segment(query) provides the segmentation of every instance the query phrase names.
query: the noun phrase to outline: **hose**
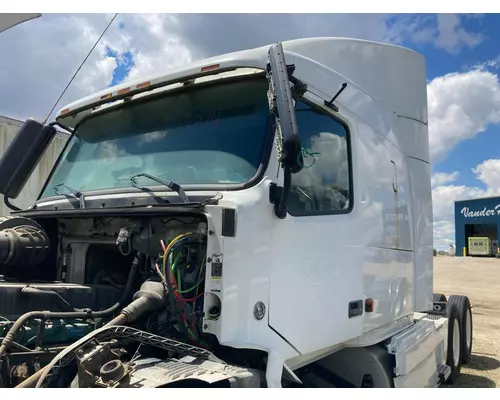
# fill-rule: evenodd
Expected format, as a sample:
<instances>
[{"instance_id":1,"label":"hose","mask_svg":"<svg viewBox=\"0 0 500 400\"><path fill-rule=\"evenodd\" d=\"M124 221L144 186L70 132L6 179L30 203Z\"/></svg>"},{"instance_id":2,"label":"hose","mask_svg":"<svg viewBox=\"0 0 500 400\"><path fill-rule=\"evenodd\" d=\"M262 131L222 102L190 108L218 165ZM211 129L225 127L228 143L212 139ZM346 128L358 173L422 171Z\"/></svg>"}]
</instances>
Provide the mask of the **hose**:
<instances>
[{"instance_id":1,"label":"hose","mask_svg":"<svg viewBox=\"0 0 500 400\"><path fill-rule=\"evenodd\" d=\"M62 311L68 312L79 311L83 311L80 309L76 309L69 304L64 298L54 291L50 290L43 290L29 286L25 286L21 291L22 293L32 295L37 295L42 297L44 296L53 299L61 307Z\"/></svg>"},{"instance_id":2,"label":"hose","mask_svg":"<svg viewBox=\"0 0 500 400\"><path fill-rule=\"evenodd\" d=\"M18 384L15 388L34 388L41 377L44 373L46 369L50 366L48 365L40 369L25 380ZM124 314L119 314L118 316L106 324L105 326L110 326L117 325L125 323L127 318Z\"/></svg>"},{"instance_id":3,"label":"hose","mask_svg":"<svg viewBox=\"0 0 500 400\"><path fill-rule=\"evenodd\" d=\"M125 302L129 295L138 269L139 259L139 255L136 255L132 264L124 291L119 301L107 309L100 311L85 310L65 312L39 311L34 311L26 313L19 318L18 318L4 338L0 346L0 364L3 356L12 343L17 332L25 323L27 321L34 318L41 318L45 319L54 318L101 318L112 314Z\"/></svg>"},{"instance_id":4,"label":"hose","mask_svg":"<svg viewBox=\"0 0 500 400\"><path fill-rule=\"evenodd\" d=\"M16 342L12 342L11 345L13 347L21 351L26 352L32 352L32 350L27 347L20 344Z\"/></svg>"},{"instance_id":5,"label":"hose","mask_svg":"<svg viewBox=\"0 0 500 400\"><path fill-rule=\"evenodd\" d=\"M25 380L18 384L15 388L34 388L44 372L48 368L49 364L36 372ZM120 314L105 325L106 327L116 325L122 324L126 322L127 318L124 314Z\"/></svg>"},{"instance_id":6,"label":"hose","mask_svg":"<svg viewBox=\"0 0 500 400\"><path fill-rule=\"evenodd\" d=\"M20 383L15 387L17 388L34 388L38 380L41 376L43 372L45 367L39 370L25 380Z\"/></svg>"},{"instance_id":7,"label":"hose","mask_svg":"<svg viewBox=\"0 0 500 400\"><path fill-rule=\"evenodd\" d=\"M123 309L119 315L105 325L106 327L125 324L133 321L145 313L154 309L157 309L165 305L166 299L166 295L163 290L163 285L159 282L147 281L142 284L140 290L134 296L134 300L127 306ZM93 335L95 331L85 336L66 348L54 358L51 362L24 381L15 387L18 388L31 388L42 384L39 381L44 379L48 372L63 354L66 354L76 347L85 342L87 337Z\"/></svg>"}]
</instances>

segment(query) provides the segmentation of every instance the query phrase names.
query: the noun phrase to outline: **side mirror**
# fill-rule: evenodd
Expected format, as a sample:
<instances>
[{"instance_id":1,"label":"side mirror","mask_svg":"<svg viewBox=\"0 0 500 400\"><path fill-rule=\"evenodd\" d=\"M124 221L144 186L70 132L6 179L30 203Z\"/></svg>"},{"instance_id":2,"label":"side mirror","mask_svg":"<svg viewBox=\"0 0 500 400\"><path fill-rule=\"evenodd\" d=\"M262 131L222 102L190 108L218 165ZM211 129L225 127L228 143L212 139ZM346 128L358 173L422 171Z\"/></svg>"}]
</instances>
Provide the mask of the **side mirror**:
<instances>
[{"instance_id":1,"label":"side mirror","mask_svg":"<svg viewBox=\"0 0 500 400\"><path fill-rule=\"evenodd\" d=\"M291 186L291 175L300 172L303 167L303 160L301 144L296 120L294 100L292 94L290 82L294 83L295 94L305 93L307 86L292 75L296 67L286 65L285 57L283 47L281 43L276 43L270 47L268 54L269 62L267 68L267 75L269 83L269 102L271 110L275 117L276 124L277 146L278 157L284 172L284 184L278 199L273 196L274 211L276 216L281 219L285 218L287 214L287 204Z\"/></svg>"},{"instance_id":2,"label":"side mirror","mask_svg":"<svg viewBox=\"0 0 500 400\"><path fill-rule=\"evenodd\" d=\"M9 146L0 160L0 193L6 197L13 199L17 198L47 148L56 134L56 130L53 126L40 123L32 119L27 119Z\"/></svg>"},{"instance_id":3,"label":"side mirror","mask_svg":"<svg viewBox=\"0 0 500 400\"><path fill-rule=\"evenodd\" d=\"M286 66L284 51L281 43L275 43L269 50L268 78L272 87L271 89L274 97L272 106L279 121L279 126L282 137L282 153L280 156L280 160L284 168L289 170L293 174L301 171L303 165L302 160L301 144L296 119L294 103L290 86L290 82L295 80L291 76L295 66Z\"/></svg>"}]
</instances>

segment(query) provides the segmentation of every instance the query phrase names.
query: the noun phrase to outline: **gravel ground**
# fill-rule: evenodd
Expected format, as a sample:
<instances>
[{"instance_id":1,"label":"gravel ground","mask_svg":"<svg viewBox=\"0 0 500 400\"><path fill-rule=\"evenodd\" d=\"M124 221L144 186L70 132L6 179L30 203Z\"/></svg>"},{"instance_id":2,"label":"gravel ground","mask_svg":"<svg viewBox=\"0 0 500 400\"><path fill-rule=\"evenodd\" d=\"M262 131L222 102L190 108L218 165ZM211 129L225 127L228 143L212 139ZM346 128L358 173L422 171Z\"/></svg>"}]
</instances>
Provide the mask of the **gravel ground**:
<instances>
[{"instance_id":1,"label":"gravel ground","mask_svg":"<svg viewBox=\"0 0 500 400\"><path fill-rule=\"evenodd\" d=\"M442 385L446 387L479 388L489 388L500 387L500 259L484 258L436 256L434 260L434 292L447 295L456 294L468 296L473 306L473 352L471 360L467 366L462 367L462 375L454 385Z\"/></svg>"}]
</instances>

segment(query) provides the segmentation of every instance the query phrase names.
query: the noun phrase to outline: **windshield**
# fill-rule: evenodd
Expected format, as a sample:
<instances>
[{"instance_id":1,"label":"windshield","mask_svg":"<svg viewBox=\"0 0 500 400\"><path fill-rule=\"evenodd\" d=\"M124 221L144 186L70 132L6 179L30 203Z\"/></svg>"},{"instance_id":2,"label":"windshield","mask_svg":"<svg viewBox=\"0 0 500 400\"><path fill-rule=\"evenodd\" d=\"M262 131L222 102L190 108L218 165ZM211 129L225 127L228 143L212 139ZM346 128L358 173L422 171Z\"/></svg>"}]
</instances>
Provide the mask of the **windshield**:
<instances>
[{"instance_id":1,"label":"windshield","mask_svg":"<svg viewBox=\"0 0 500 400\"><path fill-rule=\"evenodd\" d=\"M165 96L134 103L90 117L78 126L42 194L41 198L56 195L54 187L62 183L75 190L84 191L132 187L131 177L138 173L145 173L183 185L237 184L247 182L255 175L260 165L270 122L266 80L253 80L225 83L197 88L191 88ZM155 186L154 182L145 178L138 178L137 183L141 186Z\"/></svg>"}]
</instances>

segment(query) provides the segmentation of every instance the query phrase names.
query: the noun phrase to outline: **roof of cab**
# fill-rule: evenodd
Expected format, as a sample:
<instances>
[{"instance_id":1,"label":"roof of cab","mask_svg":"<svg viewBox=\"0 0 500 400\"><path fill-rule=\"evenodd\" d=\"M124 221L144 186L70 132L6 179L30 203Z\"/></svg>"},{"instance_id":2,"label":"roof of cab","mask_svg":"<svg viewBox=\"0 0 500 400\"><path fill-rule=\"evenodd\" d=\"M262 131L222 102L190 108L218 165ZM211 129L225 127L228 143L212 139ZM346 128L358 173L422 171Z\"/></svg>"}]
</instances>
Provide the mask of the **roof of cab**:
<instances>
[{"instance_id":1,"label":"roof of cab","mask_svg":"<svg viewBox=\"0 0 500 400\"><path fill-rule=\"evenodd\" d=\"M325 37L300 39L283 42L285 52L294 53L326 67L343 76L380 101L386 104L397 114L427 122L427 101L425 59L421 54L406 48L390 44L380 43L358 39ZM197 61L166 72L166 73L126 82L90 95L63 107L58 113L57 118L73 111L116 96L148 87L153 87L194 75L202 73L204 69L212 73L216 70L223 70L227 67L244 68L266 68L269 45L221 55Z\"/></svg>"}]
</instances>

